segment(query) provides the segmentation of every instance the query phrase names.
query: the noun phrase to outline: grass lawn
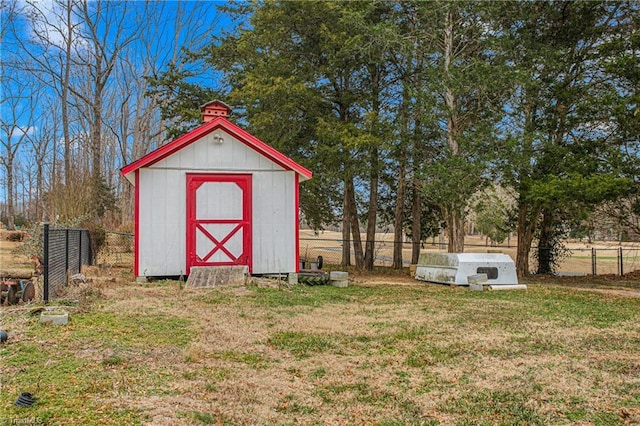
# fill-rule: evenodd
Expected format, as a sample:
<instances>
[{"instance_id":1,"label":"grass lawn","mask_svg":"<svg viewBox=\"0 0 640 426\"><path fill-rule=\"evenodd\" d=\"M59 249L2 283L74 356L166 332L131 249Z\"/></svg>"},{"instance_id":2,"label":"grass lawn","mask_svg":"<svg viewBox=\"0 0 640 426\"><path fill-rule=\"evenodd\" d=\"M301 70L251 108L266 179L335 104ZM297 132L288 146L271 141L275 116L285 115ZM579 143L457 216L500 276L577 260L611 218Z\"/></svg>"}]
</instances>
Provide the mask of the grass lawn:
<instances>
[{"instance_id":1,"label":"grass lawn","mask_svg":"<svg viewBox=\"0 0 640 426\"><path fill-rule=\"evenodd\" d=\"M66 326L44 326L23 307L2 309L0 327L9 331L9 343L0 346L0 425L28 421L32 424L70 425L175 424L236 424L523 425L574 424L613 425L640 424L640 288L594 289L588 283L580 287L530 283L527 291L475 292L391 277L360 277L347 288L297 286L291 289L248 287L215 289L181 290L177 282L166 281L144 285L109 283L83 290L70 297L70 323ZM38 402L30 408L14 408L13 403L24 390L34 394Z\"/></svg>"}]
</instances>

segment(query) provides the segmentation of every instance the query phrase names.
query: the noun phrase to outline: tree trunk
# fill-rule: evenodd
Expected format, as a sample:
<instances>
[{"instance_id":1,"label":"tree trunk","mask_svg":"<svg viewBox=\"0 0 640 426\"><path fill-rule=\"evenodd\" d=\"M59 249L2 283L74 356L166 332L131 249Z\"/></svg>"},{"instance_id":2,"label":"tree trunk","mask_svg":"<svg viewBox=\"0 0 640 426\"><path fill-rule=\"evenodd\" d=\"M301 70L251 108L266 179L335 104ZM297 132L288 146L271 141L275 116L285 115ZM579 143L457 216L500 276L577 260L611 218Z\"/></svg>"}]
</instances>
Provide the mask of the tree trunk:
<instances>
[{"instance_id":1,"label":"tree trunk","mask_svg":"<svg viewBox=\"0 0 640 426\"><path fill-rule=\"evenodd\" d=\"M355 257L355 265L358 270L362 270L364 267L364 259L363 248L361 239L359 222L357 212L357 207L355 197L355 191L352 177L346 181L346 195L349 200L348 206L350 211L348 212L350 221L351 232L353 240L354 253Z\"/></svg>"},{"instance_id":2,"label":"tree trunk","mask_svg":"<svg viewBox=\"0 0 640 426\"><path fill-rule=\"evenodd\" d=\"M447 112L447 142L451 157L460 155L460 147L457 139L458 135L458 117L456 96L450 85L453 83L450 70L454 54L454 46L453 33L454 29L453 14L450 10L447 15L444 33L444 69L447 82L444 95ZM453 253L460 253L464 251L464 234L465 236L463 208L455 205L442 206L447 226L448 242L448 252Z\"/></svg>"},{"instance_id":3,"label":"tree trunk","mask_svg":"<svg viewBox=\"0 0 640 426\"><path fill-rule=\"evenodd\" d=\"M417 178L414 178L413 185L412 224L412 257L411 264L417 264L419 259L421 247L421 215L422 211L421 204L422 202L420 184Z\"/></svg>"},{"instance_id":4,"label":"tree trunk","mask_svg":"<svg viewBox=\"0 0 640 426\"><path fill-rule=\"evenodd\" d=\"M342 257L341 266L346 267L351 265L351 248L350 233L351 229L350 224L351 224L350 217L349 199L347 190L348 186L347 179L345 179L344 183L343 206L342 231Z\"/></svg>"},{"instance_id":5,"label":"tree trunk","mask_svg":"<svg viewBox=\"0 0 640 426\"><path fill-rule=\"evenodd\" d=\"M458 141L456 140L458 129L457 123L458 121L456 96L450 86L452 82L450 69L454 54L453 37L453 17L452 12L447 12L447 20L444 32L444 67L445 75L448 79L444 94L446 108L448 112L447 123L447 142L452 155L458 155L460 151Z\"/></svg>"},{"instance_id":6,"label":"tree trunk","mask_svg":"<svg viewBox=\"0 0 640 426\"><path fill-rule=\"evenodd\" d=\"M101 134L102 112L102 100L97 97L103 95L96 93L96 98L92 107L91 140L92 179L93 185L93 196L92 215L96 218L101 217L103 213L101 203L101 187L102 181L101 168Z\"/></svg>"},{"instance_id":7,"label":"tree trunk","mask_svg":"<svg viewBox=\"0 0 640 426\"><path fill-rule=\"evenodd\" d=\"M42 193L43 190L44 180L43 170L44 158L39 156L37 162L37 168L36 191L36 221L43 222L45 218Z\"/></svg>"},{"instance_id":8,"label":"tree trunk","mask_svg":"<svg viewBox=\"0 0 640 426\"><path fill-rule=\"evenodd\" d=\"M530 270L529 265L529 260L531 245L533 241L534 233L536 227L538 216L537 210L530 211L528 206L520 199L518 210L517 239L516 269L517 275L519 279L529 275Z\"/></svg>"},{"instance_id":9,"label":"tree trunk","mask_svg":"<svg viewBox=\"0 0 640 426\"><path fill-rule=\"evenodd\" d=\"M394 223L394 230L393 265L393 269L402 269L403 265L403 236L404 234L403 229L404 215L405 181L405 165L403 159L399 166L398 186L396 198L395 216Z\"/></svg>"},{"instance_id":10,"label":"tree trunk","mask_svg":"<svg viewBox=\"0 0 640 426\"><path fill-rule=\"evenodd\" d=\"M465 232L463 219L460 216L456 208L455 207L450 209L445 209L445 216L447 224L448 247L447 250L450 253L460 253L464 252L464 242Z\"/></svg>"},{"instance_id":11,"label":"tree trunk","mask_svg":"<svg viewBox=\"0 0 640 426\"><path fill-rule=\"evenodd\" d=\"M553 215L551 211L545 208L542 213L542 217L540 225L540 233L537 251L538 264L537 271L538 274L551 274L553 271L553 260L552 251L554 243L553 240Z\"/></svg>"},{"instance_id":12,"label":"tree trunk","mask_svg":"<svg viewBox=\"0 0 640 426\"><path fill-rule=\"evenodd\" d=\"M376 142L370 148L370 188L367 218L366 243L365 256L365 269L368 271L373 271L375 259L376 224L378 207L377 203L378 199L379 169L379 150ZM371 88L372 112L373 117L370 131L373 136L380 136L379 124L380 104L380 88L381 70L379 65L369 65L369 73L371 77Z\"/></svg>"},{"instance_id":13,"label":"tree trunk","mask_svg":"<svg viewBox=\"0 0 640 426\"><path fill-rule=\"evenodd\" d=\"M101 150L102 146L101 141L101 102L97 99L93 109L91 138L92 172L92 176L96 179L101 176Z\"/></svg>"},{"instance_id":14,"label":"tree trunk","mask_svg":"<svg viewBox=\"0 0 640 426\"><path fill-rule=\"evenodd\" d=\"M421 145L423 142L424 136L422 132L422 120L421 118L424 113L422 100L419 96L416 101L416 110L412 145L413 147L412 152L413 174L411 191L412 189L412 247L411 264L418 264L422 243L422 233L421 229L422 221L422 184L418 178L419 168L422 163L422 152ZM416 86L420 87L421 82L417 79L418 74L416 74Z\"/></svg>"},{"instance_id":15,"label":"tree trunk","mask_svg":"<svg viewBox=\"0 0 640 426\"><path fill-rule=\"evenodd\" d=\"M66 17L65 52L65 64L61 92L61 104L62 122L64 145L64 150L63 155L64 161L65 183L68 187L72 180L71 155L71 149L70 124L68 108L68 103L70 79L70 72L72 51L73 35L72 12L72 5L71 0L67 0L65 7Z\"/></svg>"},{"instance_id":16,"label":"tree trunk","mask_svg":"<svg viewBox=\"0 0 640 426\"><path fill-rule=\"evenodd\" d=\"M379 174L378 167L379 155L377 147L373 147L371 151L370 189L367 222L364 265L367 271L373 271L375 256L375 239L377 212L378 188Z\"/></svg>"},{"instance_id":17,"label":"tree trunk","mask_svg":"<svg viewBox=\"0 0 640 426\"><path fill-rule=\"evenodd\" d=\"M516 261L516 269L517 277L520 279L530 274L530 267L529 262L531 247L534 237L534 233L537 225L539 213L539 209L526 200L521 196L518 200L517 242ZM536 127L533 120L534 116L532 95L528 90L525 94L527 100L524 106L525 130L525 135L534 134ZM522 139L525 143L525 153L526 157L531 158L533 149L529 138L526 137ZM522 187L518 189L520 194L527 193L526 188ZM523 176L528 174L525 169L518 172Z\"/></svg>"},{"instance_id":18,"label":"tree trunk","mask_svg":"<svg viewBox=\"0 0 640 426\"><path fill-rule=\"evenodd\" d=\"M14 214L15 216L14 205L14 184L13 161L13 156L10 149L6 161L7 183L7 230L15 230L15 221Z\"/></svg>"}]
</instances>

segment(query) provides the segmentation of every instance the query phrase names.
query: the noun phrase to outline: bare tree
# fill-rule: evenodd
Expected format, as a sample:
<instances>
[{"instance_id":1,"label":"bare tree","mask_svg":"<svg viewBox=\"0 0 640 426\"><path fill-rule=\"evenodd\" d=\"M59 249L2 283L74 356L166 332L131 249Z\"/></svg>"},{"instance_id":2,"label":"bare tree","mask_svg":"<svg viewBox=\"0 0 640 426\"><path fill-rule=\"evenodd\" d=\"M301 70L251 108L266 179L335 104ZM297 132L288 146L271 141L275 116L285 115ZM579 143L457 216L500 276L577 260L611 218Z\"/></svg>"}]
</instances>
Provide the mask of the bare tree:
<instances>
[{"instance_id":1,"label":"bare tree","mask_svg":"<svg viewBox=\"0 0 640 426\"><path fill-rule=\"evenodd\" d=\"M35 180L35 207L35 220L40 221L44 221L48 220L49 216L45 210L43 200L43 194L45 190L45 177L47 162L48 158L54 171L56 158L55 152L57 128L59 115L45 115L39 118L39 127L35 135L29 140L31 148L33 159L32 163L35 168L36 179ZM50 106L47 110L54 110L55 103ZM51 181L55 181L55 175L52 174Z\"/></svg>"},{"instance_id":2,"label":"bare tree","mask_svg":"<svg viewBox=\"0 0 640 426\"><path fill-rule=\"evenodd\" d=\"M81 112L88 124L89 132L89 143L91 155L92 197L92 203L95 207L93 217L100 217L104 212L104 183L102 174L103 128L105 96L108 90L107 86L114 73L118 61L123 50L138 37L140 27L129 21L127 2L120 3L101 1L90 2L82 1L78 13L84 25L83 33L84 47L74 59L76 67L85 71L80 75L84 80L80 86L70 86L70 90L81 100L82 104Z\"/></svg>"},{"instance_id":3,"label":"bare tree","mask_svg":"<svg viewBox=\"0 0 640 426\"><path fill-rule=\"evenodd\" d=\"M71 165L72 161L71 155L72 129L70 89L72 84L73 68L72 58L76 55L81 44L79 31L82 25L74 11L78 8L78 2L74 0L57 0L45 3L32 0L28 0L21 13L28 18L30 32L27 37L17 37L17 41L19 50L26 60L21 62L20 68L31 73L60 97L61 128L63 136L63 150L65 183L69 184L74 169Z\"/></svg>"},{"instance_id":4,"label":"bare tree","mask_svg":"<svg viewBox=\"0 0 640 426\"><path fill-rule=\"evenodd\" d=\"M130 45L123 53L118 62L116 71L117 75L106 107L105 124L120 166L125 165L165 143L165 125L160 115L161 99L157 93L150 93L147 89L147 77L159 75L167 63L180 70L185 66L183 52L196 50L207 41L210 33L217 21L205 19L207 3L192 3L187 7L184 3L150 2L139 8L133 17L141 31L135 43ZM119 197L119 204L124 222L132 222L133 204L133 196L131 185L122 179L115 168L118 164L114 162L111 170L104 170L110 184L114 186ZM156 25L147 25L152 21Z\"/></svg>"},{"instance_id":5,"label":"bare tree","mask_svg":"<svg viewBox=\"0 0 640 426\"><path fill-rule=\"evenodd\" d=\"M15 201L15 187L14 174L18 151L23 143L28 139L28 135L34 131L34 106L36 102L37 91L34 91L32 86L16 80L8 76L8 70L3 65L1 83L3 95L0 105L0 142L2 151L0 161L7 178L7 229L15 229L14 219L15 215L14 205Z\"/></svg>"},{"instance_id":6,"label":"bare tree","mask_svg":"<svg viewBox=\"0 0 640 426\"><path fill-rule=\"evenodd\" d=\"M15 127L12 139L2 139L12 155L3 155L3 165L17 156L25 156L25 172L33 181L24 188L25 197L37 199L34 217L71 218L82 216L95 219L102 215L105 199L118 195L123 216L118 221L132 219L132 194L129 185L119 177L118 168L164 143L165 128L160 115L159 96L148 93L146 77L158 75L168 63L179 68L185 66L184 51L197 49L207 41L215 22L207 17L208 4L185 2L124 2L76 0L53 0L46 2L34 0L2 0L0 7L3 19L2 31L4 55L0 59L29 79L37 81L44 89L32 111L45 111L37 128L30 128L31 144L21 154L15 144L20 130ZM18 80L22 98L29 98L32 87ZM5 129L9 128L9 115L5 114ZM85 196L87 187L91 188L90 197ZM10 31L13 35L4 39Z\"/></svg>"}]
</instances>

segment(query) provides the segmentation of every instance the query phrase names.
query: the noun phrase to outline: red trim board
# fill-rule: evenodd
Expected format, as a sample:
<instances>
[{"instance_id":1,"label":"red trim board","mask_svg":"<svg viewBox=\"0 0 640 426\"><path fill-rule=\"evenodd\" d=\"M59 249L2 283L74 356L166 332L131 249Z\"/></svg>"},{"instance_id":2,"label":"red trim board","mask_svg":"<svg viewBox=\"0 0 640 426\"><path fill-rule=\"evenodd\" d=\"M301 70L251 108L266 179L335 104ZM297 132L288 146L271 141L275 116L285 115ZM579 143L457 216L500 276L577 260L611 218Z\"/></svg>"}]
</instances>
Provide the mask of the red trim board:
<instances>
[{"instance_id":1,"label":"red trim board","mask_svg":"<svg viewBox=\"0 0 640 426\"><path fill-rule=\"evenodd\" d=\"M136 277L140 276L139 273L139 258L140 256L139 247L140 233L139 235L140 223L140 189L139 180L140 170L136 170L135 173L134 198L134 276Z\"/></svg>"},{"instance_id":2,"label":"red trim board","mask_svg":"<svg viewBox=\"0 0 640 426\"><path fill-rule=\"evenodd\" d=\"M296 273L300 273L300 249L299 245L300 245L299 231L300 227L299 218L299 176L296 172L295 177L295 213L295 224L294 222L295 230L295 269Z\"/></svg>"},{"instance_id":3,"label":"red trim board","mask_svg":"<svg viewBox=\"0 0 640 426\"><path fill-rule=\"evenodd\" d=\"M121 174L125 176L143 167L148 167L207 135L208 134L218 129L222 129L240 141L254 150L287 170L291 170L302 176L306 180L312 178L312 172L257 138L223 117L218 117L202 125L185 134L171 142L151 152L121 169Z\"/></svg>"}]
</instances>

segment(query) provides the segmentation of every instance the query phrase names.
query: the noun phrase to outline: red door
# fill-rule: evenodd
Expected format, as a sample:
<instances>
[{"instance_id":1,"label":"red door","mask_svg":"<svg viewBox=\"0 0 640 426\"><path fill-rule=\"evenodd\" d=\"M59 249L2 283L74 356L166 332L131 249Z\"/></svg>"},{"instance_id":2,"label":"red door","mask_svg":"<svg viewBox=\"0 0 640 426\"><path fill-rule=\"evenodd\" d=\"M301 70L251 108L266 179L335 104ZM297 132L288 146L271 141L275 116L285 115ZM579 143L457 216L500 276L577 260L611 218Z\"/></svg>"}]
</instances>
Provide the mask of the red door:
<instances>
[{"instance_id":1,"label":"red door","mask_svg":"<svg viewBox=\"0 0 640 426\"><path fill-rule=\"evenodd\" d=\"M247 265L251 273L251 175L237 175L187 174L187 275L192 266Z\"/></svg>"}]
</instances>

